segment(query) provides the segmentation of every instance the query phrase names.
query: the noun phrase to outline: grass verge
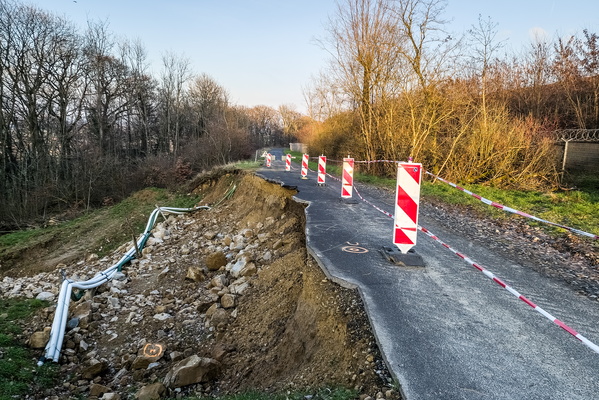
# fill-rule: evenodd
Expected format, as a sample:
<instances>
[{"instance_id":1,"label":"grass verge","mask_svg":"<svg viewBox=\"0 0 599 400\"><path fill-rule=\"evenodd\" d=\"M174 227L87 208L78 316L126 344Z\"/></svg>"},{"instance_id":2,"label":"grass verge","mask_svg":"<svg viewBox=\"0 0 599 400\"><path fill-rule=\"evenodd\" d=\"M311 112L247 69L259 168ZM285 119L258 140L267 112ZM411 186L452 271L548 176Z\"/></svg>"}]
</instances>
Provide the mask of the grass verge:
<instances>
[{"instance_id":1,"label":"grass verge","mask_svg":"<svg viewBox=\"0 0 599 400\"><path fill-rule=\"evenodd\" d=\"M153 188L148 188L137 192L121 202L114 205L94 210L72 220L45 227L15 232L0 236L0 272L15 267L30 248L42 249L47 253L58 252L62 249L76 249L79 254L86 254L95 253L102 257L140 234L144 229L151 211L157 206L185 207L192 207L199 202L200 197L192 195L171 192L165 189Z\"/></svg>"},{"instance_id":2,"label":"grass verge","mask_svg":"<svg viewBox=\"0 0 599 400\"><path fill-rule=\"evenodd\" d=\"M19 324L27 320L30 315L40 308L46 307L48 303L33 299L24 300L14 299L5 300L0 298L0 400L23 398L27 393L36 392L54 386L58 378L57 366L49 363L41 367L37 367L35 358L36 354L16 340L16 336L20 334L22 330Z\"/></svg>"}]
</instances>

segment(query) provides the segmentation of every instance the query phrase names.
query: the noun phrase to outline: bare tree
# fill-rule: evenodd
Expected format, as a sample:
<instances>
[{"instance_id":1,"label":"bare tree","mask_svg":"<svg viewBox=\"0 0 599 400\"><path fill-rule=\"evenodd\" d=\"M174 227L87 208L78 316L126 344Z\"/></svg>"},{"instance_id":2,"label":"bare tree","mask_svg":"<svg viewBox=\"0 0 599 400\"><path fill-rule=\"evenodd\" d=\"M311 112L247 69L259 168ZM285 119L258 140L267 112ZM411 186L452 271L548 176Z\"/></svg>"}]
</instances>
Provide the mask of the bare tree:
<instances>
[{"instance_id":1,"label":"bare tree","mask_svg":"<svg viewBox=\"0 0 599 400\"><path fill-rule=\"evenodd\" d=\"M202 74L193 80L189 90L189 99L192 107L197 119L197 130L196 136L199 137L209 133L209 125L215 122L226 125L226 110L228 106L228 92L212 78L206 74Z\"/></svg>"},{"instance_id":2,"label":"bare tree","mask_svg":"<svg viewBox=\"0 0 599 400\"><path fill-rule=\"evenodd\" d=\"M488 100L487 98L489 87L488 81L492 62L493 62L497 52L503 46L502 42L497 40L498 24L492 21L490 16L485 19L479 14L477 26L476 24L468 31L473 48L473 53L471 57L473 63L477 68L477 73L474 74L480 79L481 112L483 119L483 129L487 129L488 117Z\"/></svg>"},{"instance_id":3,"label":"bare tree","mask_svg":"<svg viewBox=\"0 0 599 400\"><path fill-rule=\"evenodd\" d=\"M155 98L156 82L150 75L148 70L149 66L147 59L147 53L141 41L137 40L132 42L127 41L120 44L121 59L126 66L129 72L128 84L129 88L129 108L127 117L128 121L127 128L129 140L129 150L142 156L150 153L152 141L151 120L155 113Z\"/></svg>"},{"instance_id":4,"label":"bare tree","mask_svg":"<svg viewBox=\"0 0 599 400\"><path fill-rule=\"evenodd\" d=\"M180 126L184 97L184 91L186 82L190 79L191 75L189 61L187 58L170 53L165 53L162 58L163 68L161 78L161 99L163 103L163 110L165 117L164 125L165 135L168 145L168 149L174 156L176 160L179 149L180 143Z\"/></svg>"},{"instance_id":5,"label":"bare tree","mask_svg":"<svg viewBox=\"0 0 599 400\"><path fill-rule=\"evenodd\" d=\"M397 75L396 69L400 64L398 58L399 53L397 49L403 47L402 38L399 34L388 10L388 1L380 0L347 0L344 5L339 3L335 19L331 21L329 44L333 62L330 71L337 77L332 80L338 82L341 89L348 95L351 102L359 112L361 124L361 138L365 149L365 157L374 159L379 151L377 140L377 114L375 110L378 101L392 96L394 89L393 80Z\"/></svg>"}]
</instances>

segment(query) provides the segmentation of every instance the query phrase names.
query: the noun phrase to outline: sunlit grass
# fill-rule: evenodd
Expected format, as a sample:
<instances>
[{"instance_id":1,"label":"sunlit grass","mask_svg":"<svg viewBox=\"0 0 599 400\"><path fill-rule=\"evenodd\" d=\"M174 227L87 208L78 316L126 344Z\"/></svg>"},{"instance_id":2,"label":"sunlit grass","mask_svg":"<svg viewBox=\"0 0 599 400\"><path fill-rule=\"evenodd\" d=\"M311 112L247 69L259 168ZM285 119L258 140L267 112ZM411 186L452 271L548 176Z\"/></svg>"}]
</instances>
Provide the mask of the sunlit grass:
<instances>
[{"instance_id":1,"label":"sunlit grass","mask_svg":"<svg viewBox=\"0 0 599 400\"><path fill-rule=\"evenodd\" d=\"M463 185L464 188L483 197L495 202L549 221L599 235L599 193L593 190L587 191L574 190L550 192L511 190L506 190L480 185ZM424 182L421 189L424 197L435 198L449 204L462 205L467 205L486 215L497 218L506 218L513 215L482 203L473 197L442 182ZM552 231L559 232L565 230L543 226ZM539 224L531 221L534 226Z\"/></svg>"}]
</instances>

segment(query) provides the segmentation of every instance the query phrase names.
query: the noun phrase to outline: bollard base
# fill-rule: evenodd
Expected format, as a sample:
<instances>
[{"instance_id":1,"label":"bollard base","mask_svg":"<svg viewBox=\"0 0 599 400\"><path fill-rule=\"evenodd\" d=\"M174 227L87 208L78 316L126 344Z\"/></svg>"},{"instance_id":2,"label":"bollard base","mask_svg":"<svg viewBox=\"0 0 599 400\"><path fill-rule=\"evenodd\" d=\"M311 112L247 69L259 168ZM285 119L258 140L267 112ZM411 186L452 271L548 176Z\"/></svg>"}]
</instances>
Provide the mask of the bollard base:
<instances>
[{"instance_id":1,"label":"bollard base","mask_svg":"<svg viewBox=\"0 0 599 400\"><path fill-rule=\"evenodd\" d=\"M381 254L389 261L397 265L405 267L412 267L421 268L425 267L423 258L412 249L409 250L407 254L402 253L399 249L395 247L391 247L383 246L380 250Z\"/></svg>"},{"instance_id":2,"label":"bollard base","mask_svg":"<svg viewBox=\"0 0 599 400\"><path fill-rule=\"evenodd\" d=\"M345 203L343 204L348 204L352 205L360 203L359 202L359 201L353 198L340 198L340 202Z\"/></svg>"}]
</instances>

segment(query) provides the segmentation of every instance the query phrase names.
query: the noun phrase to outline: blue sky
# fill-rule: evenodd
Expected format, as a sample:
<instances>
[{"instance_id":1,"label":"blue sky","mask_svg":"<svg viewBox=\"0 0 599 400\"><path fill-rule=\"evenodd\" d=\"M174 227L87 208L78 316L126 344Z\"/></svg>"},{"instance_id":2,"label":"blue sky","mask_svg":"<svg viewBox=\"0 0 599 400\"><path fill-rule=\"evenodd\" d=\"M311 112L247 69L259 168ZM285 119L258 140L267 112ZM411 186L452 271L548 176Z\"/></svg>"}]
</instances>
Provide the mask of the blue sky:
<instances>
[{"instance_id":1,"label":"blue sky","mask_svg":"<svg viewBox=\"0 0 599 400\"><path fill-rule=\"evenodd\" d=\"M233 103L246 106L265 105L277 108L281 104L294 104L298 111L305 111L305 104L301 89L325 66L327 54L315 43L315 39L324 38L329 17L335 13L337 0L75 0L29 0L25 2L67 18L84 30L87 19L108 21L110 31L118 37L141 40L148 52L148 57L156 76L161 69L161 56L167 51L189 58L194 73L206 73L227 90ZM445 17L452 22L447 28L461 34L478 22L478 14L498 24L499 38L506 39L505 46L519 49L529 41L533 30L548 32L549 36L573 34L587 28L593 32L599 32L599 0L449 0Z\"/></svg>"}]
</instances>

